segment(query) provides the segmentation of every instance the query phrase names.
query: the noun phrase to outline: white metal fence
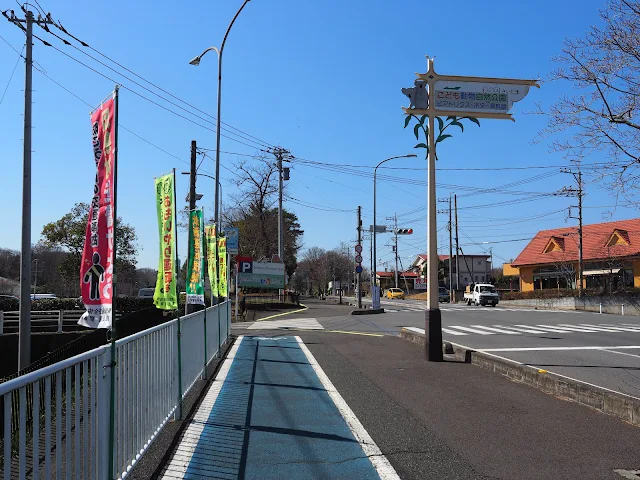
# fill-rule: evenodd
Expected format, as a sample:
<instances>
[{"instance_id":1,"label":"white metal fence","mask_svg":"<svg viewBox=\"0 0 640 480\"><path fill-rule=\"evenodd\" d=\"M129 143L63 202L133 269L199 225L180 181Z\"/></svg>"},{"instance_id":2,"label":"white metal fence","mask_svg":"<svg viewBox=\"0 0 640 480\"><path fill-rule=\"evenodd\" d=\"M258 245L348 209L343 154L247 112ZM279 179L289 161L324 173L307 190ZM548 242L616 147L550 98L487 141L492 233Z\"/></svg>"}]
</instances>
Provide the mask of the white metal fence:
<instances>
[{"instance_id":1,"label":"white metal fence","mask_svg":"<svg viewBox=\"0 0 640 480\"><path fill-rule=\"evenodd\" d=\"M2 479L109 479L111 463L113 478L125 478L168 421L181 415L181 402L197 380L204 376L206 365L218 354L220 345L227 341L230 328L230 301L201 311L197 312L116 341L115 346L106 345L9 381L0 385L0 396L2 407ZM111 374L115 374L113 391L111 385ZM110 435L113 427L113 443Z\"/></svg>"}]
</instances>

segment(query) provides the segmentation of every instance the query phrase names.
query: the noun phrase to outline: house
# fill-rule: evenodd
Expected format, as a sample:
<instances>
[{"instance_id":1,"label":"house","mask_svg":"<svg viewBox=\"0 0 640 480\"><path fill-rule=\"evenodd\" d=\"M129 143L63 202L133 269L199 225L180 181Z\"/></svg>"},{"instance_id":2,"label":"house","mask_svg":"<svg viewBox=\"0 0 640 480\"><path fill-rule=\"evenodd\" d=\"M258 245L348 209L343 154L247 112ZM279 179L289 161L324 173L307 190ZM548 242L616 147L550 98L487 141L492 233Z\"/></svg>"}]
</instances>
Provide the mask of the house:
<instances>
[{"instance_id":1,"label":"house","mask_svg":"<svg viewBox=\"0 0 640 480\"><path fill-rule=\"evenodd\" d=\"M420 275L413 271L405 271L403 272L398 272L398 287L405 291L410 290L414 290L414 281ZM382 292L390 288L395 287L395 271L379 271L375 274Z\"/></svg>"},{"instance_id":2,"label":"house","mask_svg":"<svg viewBox=\"0 0 640 480\"><path fill-rule=\"evenodd\" d=\"M449 255L439 255L439 261L443 262L444 272L444 279L440 283L450 289L452 284L455 289L458 278L456 272L457 265L459 265L459 289L463 289L468 285L472 283L485 282L489 281L491 269L490 255L481 254L477 255L461 255L452 257L452 282L449 281ZM409 269L421 275L426 268L427 258L427 254L418 254Z\"/></svg>"},{"instance_id":3,"label":"house","mask_svg":"<svg viewBox=\"0 0 640 480\"><path fill-rule=\"evenodd\" d=\"M596 288L614 290L624 287L640 287L640 219L632 219L583 226L583 288ZM521 291L555 288L576 288L578 281L579 234L576 226L540 231L510 265L518 270Z\"/></svg>"}]
</instances>

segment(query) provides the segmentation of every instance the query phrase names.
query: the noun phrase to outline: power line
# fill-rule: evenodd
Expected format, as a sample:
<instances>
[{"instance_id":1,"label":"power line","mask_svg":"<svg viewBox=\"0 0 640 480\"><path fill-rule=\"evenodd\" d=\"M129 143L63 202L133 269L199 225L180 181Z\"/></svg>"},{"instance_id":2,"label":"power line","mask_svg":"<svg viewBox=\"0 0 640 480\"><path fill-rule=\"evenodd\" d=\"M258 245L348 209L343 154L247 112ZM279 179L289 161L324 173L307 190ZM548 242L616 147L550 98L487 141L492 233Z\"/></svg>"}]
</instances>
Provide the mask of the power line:
<instances>
[{"instance_id":1,"label":"power line","mask_svg":"<svg viewBox=\"0 0 640 480\"><path fill-rule=\"evenodd\" d=\"M16 70L21 58L24 58L22 54L24 50L24 45L21 53L20 51L18 58L5 88L1 98L0 99L0 105L2 104L6 94Z\"/></svg>"},{"instance_id":2,"label":"power line","mask_svg":"<svg viewBox=\"0 0 640 480\"><path fill-rule=\"evenodd\" d=\"M145 78L126 67L105 54L90 46L90 45L69 33L61 24L53 22L53 25L67 35L101 56L150 85L180 102L216 121L216 117L185 101ZM126 76L125 75L85 52L83 50L52 32L47 28L43 28L49 33L68 45L97 62L133 82L142 88L183 110L188 111L163 97ZM222 129L247 141L262 144L267 147L271 147L272 145L260 139L226 123L221 121L220 123L240 133L236 133L222 127ZM210 123L214 123L190 112L193 115ZM251 138L242 138L244 136Z\"/></svg>"}]
</instances>

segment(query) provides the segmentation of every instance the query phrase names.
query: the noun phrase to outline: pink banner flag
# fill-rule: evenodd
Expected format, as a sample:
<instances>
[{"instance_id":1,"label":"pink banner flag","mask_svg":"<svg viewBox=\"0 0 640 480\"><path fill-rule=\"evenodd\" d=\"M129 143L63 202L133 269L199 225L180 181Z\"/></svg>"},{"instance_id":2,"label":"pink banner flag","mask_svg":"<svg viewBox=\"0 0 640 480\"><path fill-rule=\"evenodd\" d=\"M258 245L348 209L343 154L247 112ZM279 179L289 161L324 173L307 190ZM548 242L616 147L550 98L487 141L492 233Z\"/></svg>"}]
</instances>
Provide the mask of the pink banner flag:
<instances>
[{"instance_id":1,"label":"pink banner flag","mask_svg":"<svg viewBox=\"0 0 640 480\"><path fill-rule=\"evenodd\" d=\"M114 250L114 218L113 214L115 205L114 191L115 159L116 142L115 135L115 98L111 97L91 114L93 151L96 168L95 184L87 222L85 241L80 270L80 284L83 302L87 311L77 323L91 328L111 328L113 315L113 272Z\"/></svg>"}]
</instances>

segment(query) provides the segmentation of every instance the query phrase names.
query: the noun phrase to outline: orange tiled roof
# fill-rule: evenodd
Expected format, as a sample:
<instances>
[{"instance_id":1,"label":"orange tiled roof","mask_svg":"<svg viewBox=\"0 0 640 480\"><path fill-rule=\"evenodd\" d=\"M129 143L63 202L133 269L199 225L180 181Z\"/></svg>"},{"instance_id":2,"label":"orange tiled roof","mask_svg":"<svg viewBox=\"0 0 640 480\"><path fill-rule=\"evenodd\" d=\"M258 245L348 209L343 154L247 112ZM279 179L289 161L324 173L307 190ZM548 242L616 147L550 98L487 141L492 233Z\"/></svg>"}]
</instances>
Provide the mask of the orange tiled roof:
<instances>
[{"instance_id":1,"label":"orange tiled roof","mask_svg":"<svg viewBox=\"0 0 640 480\"><path fill-rule=\"evenodd\" d=\"M640 255L640 219L635 219L610 222L587 225L583 225L583 261L606 259L613 257ZM531 241L511 264L516 267L527 265L534 265L574 261L578 261L578 248L579 240L577 227L568 227L563 228L539 231ZM547 249L549 242L552 237L565 239L562 246L562 250L555 250ZM618 235L621 235L624 241L610 247L606 246L616 229ZM544 253L546 248L549 253Z\"/></svg>"}]
</instances>

